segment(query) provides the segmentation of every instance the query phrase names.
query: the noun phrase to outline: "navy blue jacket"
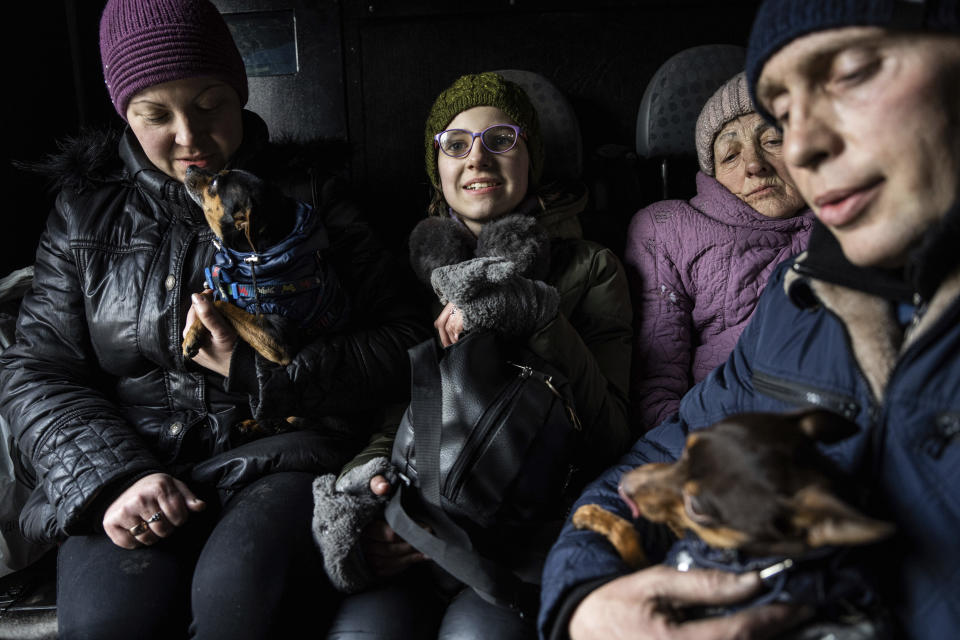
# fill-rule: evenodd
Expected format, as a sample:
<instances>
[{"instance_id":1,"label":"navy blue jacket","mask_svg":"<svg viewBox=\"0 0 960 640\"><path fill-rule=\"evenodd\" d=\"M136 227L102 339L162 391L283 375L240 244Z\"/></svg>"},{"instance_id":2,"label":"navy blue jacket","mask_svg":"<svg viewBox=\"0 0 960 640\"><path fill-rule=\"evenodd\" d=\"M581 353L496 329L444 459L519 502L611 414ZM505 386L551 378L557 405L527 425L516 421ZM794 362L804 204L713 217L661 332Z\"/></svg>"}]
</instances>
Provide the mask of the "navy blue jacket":
<instances>
[{"instance_id":1,"label":"navy blue jacket","mask_svg":"<svg viewBox=\"0 0 960 640\"><path fill-rule=\"evenodd\" d=\"M753 318L727 361L684 397L678 413L647 434L619 462L588 487L575 506L594 502L628 519L629 511L616 493L622 472L644 463L673 460L680 456L688 431L703 428L730 414L748 411L783 412L815 404L855 419L862 430L853 437L823 450L838 466L871 488L867 509L873 516L894 521L899 531L891 543L875 546L880 589L905 633L912 638L951 638L960 627L960 463L960 279L960 269L952 269L904 332L896 317L894 304L882 297L804 275L805 254L779 266L762 295ZM548 558L544 573L539 625L542 638L566 638L570 614L593 587L630 572L610 545L598 533L574 530L568 521ZM661 526L638 522L651 561L659 560L670 540Z\"/></svg>"}]
</instances>

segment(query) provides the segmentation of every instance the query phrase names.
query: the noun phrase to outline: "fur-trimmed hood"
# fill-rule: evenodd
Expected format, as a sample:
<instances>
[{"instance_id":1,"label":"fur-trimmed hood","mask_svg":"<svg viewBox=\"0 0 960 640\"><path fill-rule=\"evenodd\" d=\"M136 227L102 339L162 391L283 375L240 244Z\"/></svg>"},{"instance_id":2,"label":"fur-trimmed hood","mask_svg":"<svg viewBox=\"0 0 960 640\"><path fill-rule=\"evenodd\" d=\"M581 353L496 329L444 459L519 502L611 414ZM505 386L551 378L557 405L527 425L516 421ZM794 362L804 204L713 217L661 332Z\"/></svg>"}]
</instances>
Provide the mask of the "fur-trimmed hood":
<instances>
[{"instance_id":1,"label":"fur-trimmed hood","mask_svg":"<svg viewBox=\"0 0 960 640\"><path fill-rule=\"evenodd\" d=\"M51 190L55 192L65 188L81 191L120 178L124 166L118 154L118 145L123 130L112 128L98 128L84 127L74 136L67 137L57 142L57 151L37 161L13 161L14 166L24 171L40 174L49 180Z\"/></svg>"}]
</instances>

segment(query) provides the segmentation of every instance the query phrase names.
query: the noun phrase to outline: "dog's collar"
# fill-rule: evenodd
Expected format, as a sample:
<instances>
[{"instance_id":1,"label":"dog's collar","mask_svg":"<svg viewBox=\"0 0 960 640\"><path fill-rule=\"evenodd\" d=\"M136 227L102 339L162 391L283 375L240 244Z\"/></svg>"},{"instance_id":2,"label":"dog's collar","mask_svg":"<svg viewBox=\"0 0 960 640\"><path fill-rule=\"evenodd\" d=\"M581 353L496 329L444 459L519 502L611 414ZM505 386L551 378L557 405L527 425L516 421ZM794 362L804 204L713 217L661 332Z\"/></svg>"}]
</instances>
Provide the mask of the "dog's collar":
<instances>
[{"instance_id":1,"label":"dog's collar","mask_svg":"<svg viewBox=\"0 0 960 640\"><path fill-rule=\"evenodd\" d=\"M323 280L316 275L289 281L271 282L267 285L260 282L256 284L243 282L227 281L221 267L216 265L205 268L206 283L219 294L222 299L243 301L280 296L293 295L323 286Z\"/></svg>"}]
</instances>

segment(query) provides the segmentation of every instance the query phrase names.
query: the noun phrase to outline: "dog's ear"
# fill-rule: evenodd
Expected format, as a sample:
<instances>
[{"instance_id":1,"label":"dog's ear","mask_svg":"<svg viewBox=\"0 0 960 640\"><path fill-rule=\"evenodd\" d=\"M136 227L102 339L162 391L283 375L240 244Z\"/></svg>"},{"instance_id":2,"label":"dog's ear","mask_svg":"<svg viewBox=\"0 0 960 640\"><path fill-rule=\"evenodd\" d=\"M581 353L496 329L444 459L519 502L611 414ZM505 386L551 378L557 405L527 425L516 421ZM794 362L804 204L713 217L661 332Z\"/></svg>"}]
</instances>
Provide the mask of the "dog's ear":
<instances>
[{"instance_id":1,"label":"dog's ear","mask_svg":"<svg viewBox=\"0 0 960 640\"><path fill-rule=\"evenodd\" d=\"M893 533L895 528L892 524L867 517L820 487L812 486L799 490L790 502L793 524L798 529L806 532L806 542L811 547L819 547L829 545L857 545L871 543L887 537Z\"/></svg>"},{"instance_id":2,"label":"dog's ear","mask_svg":"<svg viewBox=\"0 0 960 640\"><path fill-rule=\"evenodd\" d=\"M855 423L835 413L822 409L811 409L795 416L796 424L800 431L813 440L829 444L839 442L856 434L860 428Z\"/></svg>"}]
</instances>

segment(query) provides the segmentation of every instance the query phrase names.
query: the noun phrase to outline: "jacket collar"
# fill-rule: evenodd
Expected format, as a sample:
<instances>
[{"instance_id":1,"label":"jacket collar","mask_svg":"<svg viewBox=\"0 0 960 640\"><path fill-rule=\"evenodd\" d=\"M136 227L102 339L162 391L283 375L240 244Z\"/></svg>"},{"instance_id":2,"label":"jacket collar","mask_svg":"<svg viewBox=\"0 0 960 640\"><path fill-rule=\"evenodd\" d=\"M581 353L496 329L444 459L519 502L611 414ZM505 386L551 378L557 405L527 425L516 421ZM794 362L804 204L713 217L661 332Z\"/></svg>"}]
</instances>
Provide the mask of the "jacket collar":
<instances>
[{"instance_id":1,"label":"jacket collar","mask_svg":"<svg viewBox=\"0 0 960 640\"><path fill-rule=\"evenodd\" d=\"M784 233L791 233L810 228L814 220L812 212L808 207L789 218L776 219L765 216L740 199L713 177L707 175L699 171L696 175L697 195L692 198L689 203L703 215L726 225L751 229L761 229Z\"/></svg>"},{"instance_id":2,"label":"jacket collar","mask_svg":"<svg viewBox=\"0 0 960 640\"><path fill-rule=\"evenodd\" d=\"M898 269L885 269L855 266L846 259L835 236L819 220L814 225L807 252L803 260L798 260L795 270L801 274L881 297L886 300L920 305L930 300L946 278L960 266L960 251L956 250L960 242L960 201L939 222L931 226L921 237L917 245L909 255L905 267Z\"/></svg>"},{"instance_id":3,"label":"jacket collar","mask_svg":"<svg viewBox=\"0 0 960 640\"><path fill-rule=\"evenodd\" d=\"M960 217L960 207L954 207L941 222L927 232L909 258L907 267L896 270L856 267L847 261L832 233L819 222L815 225L808 251L798 256L784 280L785 291L794 303L805 308L822 305L838 316L846 326L854 355L877 400L882 398L891 373L900 355L932 332L934 326L945 317L955 317L958 312L956 303L960 296L960 252L955 251L959 236L957 222ZM908 302L917 306L913 323L904 330L895 316L893 302Z\"/></svg>"},{"instance_id":4,"label":"jacket collar","mask_svg":"<svg viewBox=\"0 0 960 640\"><path fill-rule=\"evenodd\" d=\"M544 190L544 194L538 198L539 210L534 213L538 223L542 225L551 239L578 239L583 237L582 229L579 216L586 208L589 197L586 186L579 182L573 182L551 190Z\"/></svg>"},{"instance_id":5,"label":"jacket collar","mask_svg":"<svg viewBox=\"0 0 960 640\"><path fill-rule=\"evenodd\" d=\"M794 270L799 274L876 296L888 301L913 302L914 290L906 279L903 269L894 270L855 266L846 259L836 238L823 224L817 221L813 227L807 251L798 258Z\"/></svg>"}]
</instances>

